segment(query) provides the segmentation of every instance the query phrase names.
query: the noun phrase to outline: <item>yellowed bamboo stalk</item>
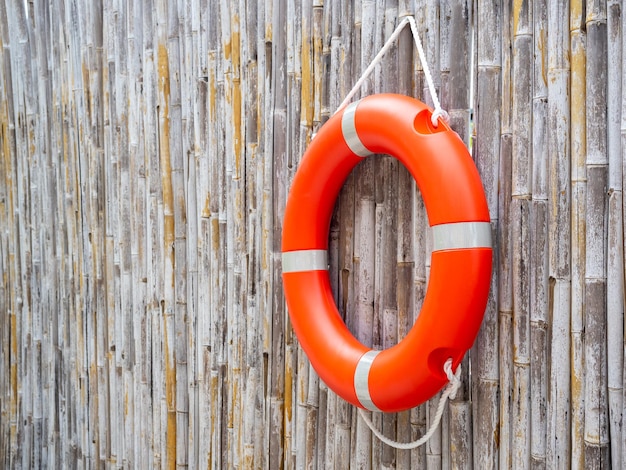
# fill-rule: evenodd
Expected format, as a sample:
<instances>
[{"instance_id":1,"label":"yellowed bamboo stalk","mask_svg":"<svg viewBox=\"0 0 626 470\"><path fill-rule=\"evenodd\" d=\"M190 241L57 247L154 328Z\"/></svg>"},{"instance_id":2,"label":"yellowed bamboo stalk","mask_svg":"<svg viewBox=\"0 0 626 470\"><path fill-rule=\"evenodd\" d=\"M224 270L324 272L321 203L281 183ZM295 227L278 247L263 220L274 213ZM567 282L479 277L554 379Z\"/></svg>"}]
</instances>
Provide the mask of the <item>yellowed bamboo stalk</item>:
<instances>
[{"instance_id":1,"label":"yellowed bamboo stalk","mask_svg":"<svg viewBox=\"0 0 626 470\"><path fill-rule=\"evenodd\" d=\"M552 432L557 436L564 436L564 431L571 435L571 464L573 468L584 469L583 446L584 404L583 308L584 302L585 236L585 224L587 177L585 162L586 154L586 113L571 113L570 147L571 151L571 275L571 353L571 431L564 427ZM584 28L584 2L577 0L570 2L570 12L571 88L571 101L570 105L572 109L584 109L586 100L586 44ZM567 447L560 446L560 449L552 447L555 454L566 455ZM563 400L567 395L567 390L563 390ZM567 442L560 439L552 444ZM561 269L563 276L568 272Z\"/></svg>"}]
</instances>

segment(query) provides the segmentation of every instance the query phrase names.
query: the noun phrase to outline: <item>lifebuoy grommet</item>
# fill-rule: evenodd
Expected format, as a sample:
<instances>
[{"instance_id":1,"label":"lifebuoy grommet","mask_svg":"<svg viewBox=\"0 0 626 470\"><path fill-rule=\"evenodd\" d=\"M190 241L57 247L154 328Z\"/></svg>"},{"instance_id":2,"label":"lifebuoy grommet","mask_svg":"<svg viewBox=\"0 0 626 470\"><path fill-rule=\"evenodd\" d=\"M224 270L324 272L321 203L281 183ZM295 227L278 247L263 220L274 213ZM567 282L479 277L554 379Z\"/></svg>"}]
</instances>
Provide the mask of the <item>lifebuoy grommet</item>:
<instances>
[{"instance_id":1,"label":"lifebuoy grommet","mask_svg":"<svg viewBox=\"0 0 626 470\"><path fill-rule=\"evenodd\" d=\"M409 97L391 94L369 96L347 106L324 124L304 154L290 190L285 211L282 238L282 267L284 291L293 328L314 369L330 388L350 403L370 410L392 412L411 408L427 401L448 382L443 370L444 362L451 357L455 369L475 340L485 311L490 286L492 257L490 217L484 192L478 172L463 142L443 121L435 128L430 119L432 112L424 103ZM383 351L372 350L355 339L341 319L332 294L328 272L327 250L329 225L336 198L350 171L365 157L374 153L389 154L402 162L413 176L422 194L432 232L433 245L429 283L420 314L407 336L396 345Z\"/></svg>"}]
</instances>

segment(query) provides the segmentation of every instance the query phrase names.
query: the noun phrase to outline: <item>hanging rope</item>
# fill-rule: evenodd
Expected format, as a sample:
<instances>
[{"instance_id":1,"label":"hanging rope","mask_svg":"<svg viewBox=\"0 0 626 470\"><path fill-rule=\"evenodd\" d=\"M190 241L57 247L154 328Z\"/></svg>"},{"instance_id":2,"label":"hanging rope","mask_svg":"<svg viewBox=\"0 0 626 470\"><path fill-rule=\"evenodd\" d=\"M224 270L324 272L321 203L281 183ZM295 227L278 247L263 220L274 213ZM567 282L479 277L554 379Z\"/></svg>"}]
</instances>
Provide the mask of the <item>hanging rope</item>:
<instances>
[{"instance_id":1,"label":"hanging rope","mask_svg":"<svg viewBox=\"0 0 626 470\"><path fill-rule=\"evenodd\" d=\"M434 107L431 119L433 126L438 127L438 119L442 118L445 122L449 121L448 113L441 107L419 35L414 17L408 16L402 20L346 96L335 113L344 108L359 90L367 78L381 61L383 56L397 39L404 27L409 23ZM397 449L414 449L424 444L432 437L440 422L447 399L454 399L457 391L461 384L460 380L461 366L457 368L456 375L452 370L452 359L448 359L444 365L444 371L449 381L441 396L434 418L428 431L417 441L406 443L397 442L386 437L376 429L364 410L359 409L360 416L376 437L384 443Z\"/></svg>"},{"instance_id":2,"label":"hanging rope","mask_svg":"<svg viewBox=\"0 0 626 470\"><path fill-rule=\"evenodd\" d=\"M438 426L442 416L446 401L449 399L454 399L461 383L460 379L461 367L460 364L455 374L452 370L452 359L448 359L445 363L443 368L449 381L440 398L436 413L429 429L421 438L413 442L403 443L392 440L386 437L379 431L375 429L374 425L365 412L365 411L359 408L359 412L361 417L376 437L384 443L394 448L403 450L414 449L424 444L431 438Z\"/></svg>"},{"instance_id":3,"label":"hanging rope","mask_svg":"<svg viewBox=\"0 0 626 470\"><path fill-rule=\"evenodd\" d=\"M409 23L429 90L434 107L434 111L431 117L432 124L436 127L438 126L438 118L441 118L448 123L449 119L448 113L442 109L436 91L433 80L425 55L417 29L414 16L406 16L399 24L358 80L339 106L336 112L344 108L358 91L366 79L380 62L383 56L395 41L404 27Z\"/></svg>"}]
</instances>

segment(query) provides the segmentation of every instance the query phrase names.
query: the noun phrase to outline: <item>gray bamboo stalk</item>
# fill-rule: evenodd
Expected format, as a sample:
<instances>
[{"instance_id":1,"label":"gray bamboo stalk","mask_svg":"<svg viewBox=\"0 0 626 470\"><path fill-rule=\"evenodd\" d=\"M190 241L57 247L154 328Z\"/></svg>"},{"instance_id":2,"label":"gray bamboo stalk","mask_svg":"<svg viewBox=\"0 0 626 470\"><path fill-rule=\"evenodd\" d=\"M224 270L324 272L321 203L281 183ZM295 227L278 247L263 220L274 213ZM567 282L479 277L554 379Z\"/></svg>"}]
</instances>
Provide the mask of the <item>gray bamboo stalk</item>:
<instances>
[{"instance_id":1,"label":"gray bamboo stalk","mask_svg":"<svg viewBox=\"0 0 626 470\"><path fill-rule=\"evenodd\" d=\"M375 173L380 181L375 188L375 209L376 225L375 254L373 343L376 348L386 349L398 343L397 261L398 191L398 171L400 164L394 157L380 157L375 160ZM382 82L377 78L375 86L376 92L387 91L398 92L398 50L396 42L383 58L381 70ZM382 3L377 3L377 18L384 19L377 21L374 54L378 51L397 26L397 5L387 5L384 10ZM380 428L385 435L395 439L399 439L397 424L399 414L382 414ZM383 444L380 448L380 468L389 468L396 464L398 451ZM373 446L375 449L381 443L375 442Z\"/></svg>"},{"instance_id":2,"label":"gray bamboo stalk","mask_svg":"<svg viewBox=\"0 0 626 470\"><path fill-rule=\"evenodd\" d=\"M608 178L607 263L607 373L608 391L610 448L612 468L621 468L623 458L621 445L617 444L622 441L623 430L622 421L623 404L624 336L623 326L624 322L624 274L623 200L622 152L620 130L622 115L622 69L619 65L623 56L621 40L622 26L620 20L623 13L623 2L607 2L607 123L606 127L607 137Z\"/></svg>"},{"instance_id":3,"label":"gray bamboo stalk","mask_svg":"<svg viewBox=\"0 0 626 470\"><path fill-rule=\"evenodd\" d=\"M549 369L547 365L550 356L549 337L549 314L548 265L549 253L548 230L548 123L547 68L548 64L547 37L548 33L547 2L543 0L533 2L533 47L534 51L533 76L532 166L531 235L533 239L530 252L530 340L531 344L530 381L531 396L530 415L530 450L531 468L541 468L546 466L546 451L547 429L546 418L547 388Z\"/></svg>"},{"instance_id":4,"label":"gray bamboo stalk","mask_svg":"<svg viewBox=\"0 0 626 470\"><path fill-rule=\"evenodd\" d=\"M585 467L609 467L609 433L607 387L607 322L606 302L607 262L605 257L607 234L606 230L608 170L606 121L607 89L607 26L606 3L588 1L586 13L587 47L588 52L586 66L587 89L586 98L587 122L586 126L587 142L587 187L586 210L585 302L584 306L585 324L584 356L585 364L585 406L584 451Z\"/></svg>"},{"instance_id":5,"label":"gray bamboo stalk","mask_svg":"<svg viewBox=\"0 0 626 470\"><path fill-rule=\"evenodd\" d=\"M622 154L626 148L626 93L623 92L626 90L626 75L622 73L621 80L621 111L620 134L620 139ZM621 44L622 58L623 60L626 49L626 34L623 33L626 31L626 14L622 8L621 21L622 39ZM624 214L626 214L626 200L623 200L622 209L622 237L626 230L626 224L624 224ZM626 440L622 437L621 444L621 450L622 462L624 461L626 454ZM622 179L626 174L626 162L622 161ZM624 365L623 376L626 382L626 361L624 361ZM622 433L624 433L623 421L622 423ZM626 259L623 259L622 263L626 263ZM624 389L624 384L622 386Z\"/></svg>"},{"instance_id":6,"label":"gray bamboo stalk","mask_svg":"<svg viewBox=\"0 0 626 470\"><path fill-rule=\"evenodd\" d=\"M355 180L354 233L354 292L355 300L351 309L349 304L345 313L347 324L357 339L366 346L378 349L382 347L376 322L374 305L375 301L376 283L375 267L376 259L376 212L375 185L376 163L374 158L368 157L353 172ZM355 25L360 31L360 62L356 68L355 78L359 76L367 67L378 51L376 47L380 24L376 19L376 1L362 1L360 13L360 24ZM383 451L380 443L376 441L362 420L357 420L355 431L355 447L354 464L358 466L370 466L371 454L380 455ZM370 75L361 88L361 96L366 96L375 92L375 76ZM349 417L353 409L345 407L343 401L337 401L338 425L349 424L341 421L341 417ZM382 429L382 418L378 414L371 417L377 429ZM335 436L336 444L342 439L347 439L343 434L350 434L340 429ZM343 465L340 459L336 464ZM339 103L344 98L339 96Z\"/></svg>"},{"instance_id":7,"label":"gray bamboo stalk","mask_svg":"<svg viewBox=\"0 0 626 470\"><path fill-rule=\"evenodd\" d=\"M287 149L287 80L285 64L286 60L286 11L278 4L274 4L270 13L266 9L266 14L271 13L272 70L271 70L273 94L273 101L270 105L270 114L273 130L271 141L273 149L273 166L269 177L274 179L271 184L275 190L271 192L273 225L271 238L273 263L276 267L280 266L280 244L281 222L286 199L287 164L288 160ZM286 381L292 379L285 376L285 367L286 355L285 346L286 324L284 302L282 298L280 272L278 268L272 273L273 305L271 335L272 333L272 360L270 376L270 396L271 401L269 413L270 428L269 467L278 467L284 458L284 435L285 391Z\"/></svg>"},{"instance_id":8,"label":"gray bamboo stalk","mask_svg":"<svg viewBox=\"0 0 626 470\"><path fill-rule=\"evenodd\" d=\"M569 105L569 70L568 51L569 47L567 2L551 2L548 6L548 35L547 39L548 55L547 73L548 83L548 206L548 239L549 247L548 270L550 278L550 298L551 342L549 388L550 392L547 408L547 432L546 467L569 466L570 420L567 412L570 408L570 362L569 349L572 342L568 333L570 326L570 237L567 229L570 225L570 198Z\"/></svg>"},{"instance_id":9,"label":"gray bamboo stalk","mask_svg":"<svg viewBox=\"0 0 626 470\"><path fill-rule=\"evenodd\" d=\"M532 190L532 103L533 81L532 77L533 37L533 24L532 3L514 3L512 14L513 19L512 34L513 55L512 68L512 150L513 154L512 175L512 210L513 283L513 339L514 343L513 374L514 381L512 411L512 467L517 468L528 468L530 464L530 435L526 432L530 424L530 367L531 349L530 324L530 291L531 275L529 262L532 239L530 214Z\"/></svg>"},{"instance_id":10,"label":"gray bamboo stalk","mask_svg":"<svg viewBox=\"0 0 626 470\"><path fill-rule=\"evenodd\" d=\"M503 257L502 252L508 245L508 236L498 234L508 226L502 221L507 220L507 203L510 199L510 160L507 171L501 179L500 174L507 166L500 162L501 133L500 112L502 95L501 91L502 59L501 49L502 33L502 22L495 20L502 15L501 5L491 2L478 2L474 7L473 17L480 20L483 27L475 29L476 53L475 85L474 104L474 127L472 131L472 147L475 161L485 188L493 230L494 251L491 293L481 328L471 354L472 361L473 431L473 465L477 468L497 468L498 464L494 436L498 429L499 404L498 399L499 376L498 317L498 285L510 263L499 264L499 259L508 259L508 253ZM502 201L499 205L499 192Z\"/></svg>"},{"instance_id":11,"label":"gray bamboo stalk","mask_svg":"<svg viewBox=\"0 0 626 470\"><path fill-rule=\"evenodd\" d=\"M443 76L444 68L449 68L447 87L442 86L442 105L449 112L451 125L469 147L470 102L470 48L471 4L466 1L454 1L447 5L448 11L444 11L441 17L441 53L442 59L441 66ZM470 395L471 386L469 370L470 354L468 354L462 363L463 371L462 381L463 385L450 407L449 420L449 437L450 468L466 468L473 462L472 441L472 421ZM445 81L442 76L442 85ZM445 22L448 17L450 22Z\"/></svg>"},{"instance_id":12,"label":"gray bamboo stalk","mask_svg":"<svg viewBox=\"0 0 626 470\"><path fill-rule=\"evenodd\" d=\"M501 38L502 70L502 95L500 116L501 122L500 165L500 177L504 183L505 190L499 215L502 228L500 238L502 245L499 251L499 270L501 280L499 284L499 370L500 388L499 433L500 445L498 455L500 468L510 468L512 464L512 443L513 363L513 288L513 267L511 261L513 257L513 224L514 216L512 211L513 187L513 153L512 149L513 119L512 99L513 63L512 49L513 35L513 15L510 3L506 1L502 7L502 34Z\"/></svg>"},{"instance_id":13,"label":"gray bamboo stalk","mask_svg":"<svg viewBox=\"0 0 626 470\"><path fill-rule=\"evenodd\" d=\"M431 2L418 2L416 6L416 12L421 11L423 16L423 22L417 24L423 24L423 28L419 28L426 59L430 68L435 88L438 94L441 90L440 35L440 4ZM426 455L426 469L440 469L444 465L443 452L444 447L442 436L446 418L444 416L441 426L425 445ZM427 232L427 240L421 255L425 260L425 278L428 279L430 270L430 255L432 247L429 237L427 222L423 227ZM426 408L427 426L431 424L432 416L434 416L438 400L440 395L438 394L422 406ZM429 105L433 105L429 90L424 80L421 96L422 100ZM420 218L418 222L424 220ZM446 460L448 455L446 451Z\"/></svg>"}]
</instances>

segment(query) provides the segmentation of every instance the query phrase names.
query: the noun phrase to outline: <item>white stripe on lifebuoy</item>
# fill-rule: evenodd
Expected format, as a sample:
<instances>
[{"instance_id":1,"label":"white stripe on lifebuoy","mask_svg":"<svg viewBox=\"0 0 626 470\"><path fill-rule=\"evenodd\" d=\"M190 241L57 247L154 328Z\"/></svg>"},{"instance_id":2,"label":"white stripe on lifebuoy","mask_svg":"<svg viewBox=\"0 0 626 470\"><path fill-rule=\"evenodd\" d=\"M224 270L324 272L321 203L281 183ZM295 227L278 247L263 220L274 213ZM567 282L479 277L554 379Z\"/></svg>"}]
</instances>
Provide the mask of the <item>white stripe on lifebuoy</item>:
<instances>
[{"instance_id":1,"label":"white stripe on lifebuoy","mask_svg":"<svg viewBox=\"0 0 626 470\"><path fill-rule=\"evenodd\" d=\"M328 270L327 250L298 250L282 253L282 272L284 273L323 270Z\"/></svg>"},{"instance_id":2,"label":"white stripe on lifebuoy","mask_svg":"<svg viewBox=\"0 0 626 470\"><path fill-rule=\"evenodd\" d=\"M457 223L452 223L436 225L432 227L433 251L475 248L492 248L491 235L491 224L488 222L461 222Z\"/></svg>"},{"instance_id":3,"label":"white stripe on lifebuoy","mask_svg":"<svg viewBox=\"0 0 626 470\"><path fill-rule=\"evenodd\" d=\"M369 373L375 357L382 351L370 350L361 357L356 367L354 375L354 384L357 397L363 407L371 411L381 411L373 402L370 395L368 379L369 379Z\"/></svg>"},{"instance_id":4,"label":"white stripe on lifebuoy","mask_svg":"<svg viewBox=\"0 0 626 470\"><path fill-rule=\"evenodd\" d=\"M358 102L354 102L347 106L342 116L341 125L342 133L346 143L352 152L358 156L362 157L366 157L372 154L364 145L358 135L355 124L355 115Z\"/></svg>"}]
</instances>

